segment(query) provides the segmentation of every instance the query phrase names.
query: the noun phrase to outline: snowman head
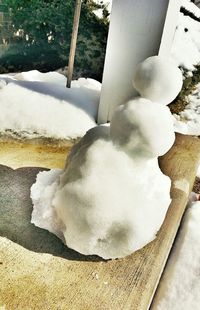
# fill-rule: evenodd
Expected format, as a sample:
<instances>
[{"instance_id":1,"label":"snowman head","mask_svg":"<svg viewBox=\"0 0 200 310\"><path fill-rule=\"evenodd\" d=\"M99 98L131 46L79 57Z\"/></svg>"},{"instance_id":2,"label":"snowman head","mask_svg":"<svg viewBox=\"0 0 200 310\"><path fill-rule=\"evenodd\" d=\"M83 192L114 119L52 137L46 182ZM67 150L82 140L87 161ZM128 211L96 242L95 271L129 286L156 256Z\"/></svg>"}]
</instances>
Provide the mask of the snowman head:
<instances>
[{"instance_id":1,"label":"snowman head","mask_svg":"<svg viewBox=\"0 0 200 310\"><path fill-rule=\"evenodd\" d=\"M158 56L154 56L148 58L138 65L135 72L133 79L133 84L134 88L138 91L141 97L151 100L151 101L160 103L166 105L173 101L176 98L182 87L183 81L181 70L176 66L168 59Z\"/></svg>"}]
</instances>

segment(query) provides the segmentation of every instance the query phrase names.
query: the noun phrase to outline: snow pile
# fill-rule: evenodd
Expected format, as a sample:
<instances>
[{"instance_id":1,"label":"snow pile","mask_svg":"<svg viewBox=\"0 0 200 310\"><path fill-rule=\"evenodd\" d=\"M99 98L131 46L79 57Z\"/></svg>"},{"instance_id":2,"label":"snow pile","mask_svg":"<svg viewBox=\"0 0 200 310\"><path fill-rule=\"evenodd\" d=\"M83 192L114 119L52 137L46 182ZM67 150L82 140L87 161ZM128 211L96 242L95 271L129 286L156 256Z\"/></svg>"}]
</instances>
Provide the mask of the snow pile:
<instances>
[{"instance_id":1,"label":"snow pile","mask_svg":"<svg viewBox=\"0 0 200 310\"><path fill-rule=\"evenodd\" d=\"M191 17L180 13L180 17L178 23L172 48L171 59L179 66L183 67L187 72L187 77L192 76L196 65L200 65L200 22L199 22ZM193 93L186 98L188 104L184 110L177 115L174 115L175 127L175 131L183 134L196 135L200 135L200 83L193 92ZM187 0L182 0L182 7L184 8L194 16L194 18L200 18L200 9L195 5L191 2Z\"/></svg>"},{"instance_id":2,"label":"snow pile","mask_svg":"<svg viewBox=\"0 0 200 310\"><path fill-rule=\"evenodd\" d=\"M8 76L4 75L0 76L0 106L1 110L0 117L0 133L13 133L17 132L19 135L31 138L36 136L53 137L51 138L66 139L75 138L83 136L85 132L96 125L95 119L97 114L101 88L101 84L94 80L81 78L77 81L73 81L71 89L66 88L66 78L57 72L41 73L35 70L28 72L21 73L13 76Z\"/></svg>"},{"instance_id":3,"label":"snow pile","mask_svg":"<svg viewBox=\"0 0 200 310\"><path fill-rule=\"evenodd\" d=\"M64 170L39 173L36 182L30 191L34 206L32 221L35 225L45 228L59 236L60 233L68 246L86 255L93 254L99 255L105 259L123 257L141 248L156 237L158 231L165 217L170 201L170 190L171 180L161 172L158 163L157 156L163 155L173 144L175 137L173 129L173 121L168 107L159 103L154 103L147 99L137 98L119 107L113 116L110 126L98 126L90 130L71 151ZM154 66L160 63L160 58L155 56ZM164 87L161 82L160 88Z\"/></svg>"},{"instance_id":4,"label":"snow pile","mask_svg":"<svg viewBox=\"0 0 200 310\"><path fill-rule=\"evenodd\" d=\"M95 2L96 4L101 6L102 5L107 9L108 13L111 13L112 1L113 0L94 0L94 4ZM93 13L100 19L104 18L103 17L103 9L101 8L99 9L97 9L93 10ZM109 20L109 17L108 18Z\"/></svg>"},{"instance_id":5,"label":"snow pile","mask_svg":"<svg viewBox=\"0 0 200 310\"><path fill-rule=\"evenodd\" d=\"M180 13L176 31L171 52L171 58L177 66L180 66L189 71L195 71L195 65L200 64L200 22L197 21L188 16L183 15L185 14ZM183 6L189 10L190 12L194 11L196 16L199 17L200 15L200 9L194 4L184 0Z\"/></svg>"},{"instance_id":6,"label":"snow pile","mask_svg":"<svg viewBox=\"0 0 200 310\"><path fill-rule=\"evenodd\" d=\"M200 277L199 273L200 267L200 231L199 227L200 223L200 201L191 202L190 208L186 212L179 234L174 245L158 290L153 305L152 310L162 310L171 309L175 310L186 309L199 309L200 299Z\"/></svg>"},{"instance_id":7,"label":"snow pile","mask_svg":"<svg viewBox=\"0 0 200 310\"><path fill-rule=\"evenodd\" d=\"M13 76L13 78L18 80L33 81L47 82L57 84L66 85L66 82L67 80L65 76L56 72L50 72L44 73L40 72L37 70L30 70L32 71L18 73Z\"/></svg>"},{"instance_id":8,"label":"snow pile","mask_svg":"<svg viewBox=\"0 0 200 310\"><path fill-rule=\"evenodd\" d=\"M183 84L183 80L181 71L176 66L165 59L160 58L162 57L148 57L145 61L138 65L134 77L134 82L133 84L135 88L139 92L142 97L147 98L155 102L158 102L166 105L173 101L181 90Z\"/></svg>"},{"instance_id":9,"label":"snow pile","mask_svg":"<svg viewBox=\"0 0 200 310\"><path fill-rule=\"evenodd\" d=\"M187 101L189 102L184 111L180 112L180 114L178 115L174 115L175 119L175 131L183 134L194 135L200 135L200 84L198 84L195 90L192 94L187 97Z\"/></svg>"}]
</instances>

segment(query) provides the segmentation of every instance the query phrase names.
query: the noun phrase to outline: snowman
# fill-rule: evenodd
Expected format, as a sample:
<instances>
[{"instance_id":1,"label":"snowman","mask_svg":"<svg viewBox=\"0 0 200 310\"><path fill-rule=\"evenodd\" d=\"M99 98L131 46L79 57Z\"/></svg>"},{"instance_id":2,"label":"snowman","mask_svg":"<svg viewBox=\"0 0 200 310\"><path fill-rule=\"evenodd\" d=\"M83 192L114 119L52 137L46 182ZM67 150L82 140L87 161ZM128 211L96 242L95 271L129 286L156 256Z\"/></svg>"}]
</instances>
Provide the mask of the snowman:
<instances>
[{"instance_id":1,"label":"snowman","mask_svg":"<svg viewBox=\"0 0 200 310\"><path fill-rule=\"evenodd\" d=\"M181 71L167 60L157 56L146 59L143 63L138 65L133 81L134 86L141 96L133 99L121 106L114 112L110 125L98 126L89 130L86 134L72 150L68 157L64 170L52 170L39 173L36 181L31 190L31 195L34 206L32 217L32 222L36 225L49 230L55 234L65 242L67 246L85 255L97 255L106 259L122 258L141 248L154 239L164 220L166 213L171 201L170 194L171 180L161 172L158 163L158 157L166 153L174 143L175 137L173 126L173 118L167 105L178 95L182 86L182 76Z\"/></svg>"}]
</instances>

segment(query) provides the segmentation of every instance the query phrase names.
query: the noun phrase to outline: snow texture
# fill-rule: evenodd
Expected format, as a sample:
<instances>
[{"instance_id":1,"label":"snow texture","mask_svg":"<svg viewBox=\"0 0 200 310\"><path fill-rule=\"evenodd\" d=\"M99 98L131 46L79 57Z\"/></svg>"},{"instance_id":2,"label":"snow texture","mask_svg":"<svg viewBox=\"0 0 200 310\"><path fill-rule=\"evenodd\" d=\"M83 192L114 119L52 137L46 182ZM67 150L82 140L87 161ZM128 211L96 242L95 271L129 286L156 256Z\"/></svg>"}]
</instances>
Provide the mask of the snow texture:
<instances>
[{"instance_id":1,"label":"snow texture","mask_svg":"<svg viewBox=\"0 0 200 310\"><path fill-rule=\"evenodd\" d=\"M111 13L112 1L113 0L94 0L95 3L99 5L104 5L108 11L110 13ZM101 8L99 9L97 9L93 10L93 13L100 19L104 18L103 17L103 9ZM108 19L109 21L109 16Z\"/></svg>"},{"instance_id":2,"label":"snow texture","mask_svg":"<svg viewBox=\"0 0 200 310\"><path fill-rule=\"evenodd\" d=\"M149 100L142 98L137 98L136 100L128 102L125 106L120 106L114 115L110 127L111 137L114 143L131 155L138 156L148 157L150 158L164 155L172 146L175 138L173 128L173 123L170 110L165 106L160 104L154 103ZM157 131L159 127L159 132Z\"/></svg>"},{"instance_id":3,"label":"snow texture","mask_svg":"<svg viewBox=\"0 0 200 310\"><path fill-rule=\"evenodd\" d=\"M187 97L188 104L184 110L178 115L174 115L175 121L174 125L175 131L183 134L194 135L200 135L200 85L199 83L193 93Z\"/></svg>"},{"instance_id":4,"label":"snow texture","mask_svg":"<svg viewBox=\"0 0 200 310\"><path fill-rule=\"evenodd\" d=\"M197 21L188 16L186 16L180 13L176 31L172 47L171 54L171 59L176 65L184 68L189 71L195 71L195 65L198 65L200 62L200 22ZM198 17L200 17L200 10L197 6L192 3L188 1L184 1L182 5L190 11L194 13Z\"/></svg>"},{"instance_id":5,"label":"snow texture","mask_svg":"<svg viewBox=\"0 0 200 310\"><path fill-rule=\"evenodd\" d=\"M171 59L175 64L184 68L187 72L187 76L192 76L195 69L195 65L200 65L200 22L197 21L188 16L184 16L181 12L180 15L171 53ZM200 83L196 88L191 95L184 99L188 102L188 104L185 109L178 115L174 115L174 125L175 131L183 134L194 135L200 135ZM188 11L193 13L196 17L200 18L200 9L194 4L187 0L182 0L182 6L186 8Z\"/></svg>"},{"instance_id":6,"label":"snow texture","mask_svg":"<svg viewBox=\"0 0 200 310\"><path fill-rule=\"evenodd\" d=\"M136 90L140 93L141 97L146 98L154 102L158 102L166 105L173 101L181 90L183 82L182 74L179 68L175 66L168 59L162 58L159 56L154 56L148 58L137 66L134 76L133 80L133 84Z\"/></svg>"},{"instance_id":7,"label":"snow texture","mask_svg":"<svg viewBox=\"0 0 200 310\"><path fill-rule=\"evenodd\" d=\"M31 195L34 205L34 213L36 217L32 218L32 222L38 225L37 216L44 219L42 208L47 216L41 226L59 235L60 227L55 227L61 220L63 228L62 233L68 246L85 255L96 254L106 259L123 257L141 248L154 239L165 217L170 201L170 190L171 180L161 172L158 163L157 156L168 150L172 145L174 141L173 123L168 107L138 97L118 109L111 120L111 126L98 126L90 130L72 150L70 154L65 168L59 177L51 171L39 175L36 183L31 190ZM46 183L50 184L46 193ZM159 110L159 122L156 114ZM133 138L134 133L136 137L136 144ZM55 220L54 227L50 224ZM153 141L156 134L157 140ZM50 211L46 213L46 207Z\"/></svg>"},{"instance_id":8,"label":"snow texture","mask_svg":"<svg viewBox=\"0 0 200 310\"><path fill-rule=\"evenodd\" d=\"M19 135L31 138L37 136L41 136L62 139L69 139L83 136L85 132L96 125L95 119L97 114L101 88L101 84L94 80L81 78L77 81L73 81L71 89L66 88L66 78L57 72L41 73L35 70L33 71L25 72L12 76L0 75L0 104L1 108L0 119L0 133L17 132Z\"/></svg>"},{"instance_id":9,"label":"snow texture","mask_svg":"<svg viewBox=\"0 0 200 310\"><path fill-rule=\"evenodd\" d=\"M185 8L189 11L193 13L196 17L200 18L200 10L198 6L190 1L191 0L182 0L181 5L181 6Z\"/></svg>"},{"instance_id":10,"label":"snow texture","mask_svg":"<svg viewBox=\"0 0 200 310\"><path fill-rule=\"evenodd\" d=\"M200 278L199 274L200 264L200 231L199 227L200 223L200 201L192 202L185 215L178 235L170 256L156 296L151 310L163 310L170 309L175 310L188 309L186 310L195 309L199 309L200 299Z\"/></svg>"}]
</instances>

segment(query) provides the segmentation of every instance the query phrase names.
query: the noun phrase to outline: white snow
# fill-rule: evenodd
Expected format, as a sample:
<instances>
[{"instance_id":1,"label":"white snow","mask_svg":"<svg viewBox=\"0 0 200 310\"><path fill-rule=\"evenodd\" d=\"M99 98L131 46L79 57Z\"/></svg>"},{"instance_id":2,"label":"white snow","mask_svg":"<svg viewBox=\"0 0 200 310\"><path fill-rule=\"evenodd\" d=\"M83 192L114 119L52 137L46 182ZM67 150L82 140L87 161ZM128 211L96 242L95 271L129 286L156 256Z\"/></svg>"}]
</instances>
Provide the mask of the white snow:
<instances>
[{"instance_id":1,"label":"white snow","mask_svg":"<svg viewBox=\"0 0 200 310\"><path fill-rule=\"evenodd\" d=\"M114 143L131 155L149 157L149 158L161 156L169 150L173 144L175 139L173 128L173 122L169 108L164 105L159 104L143 98L137 98L118 108L113 117L110 125L111 137Z\"/></svg>"},{"instance_id":2,"label":"white snow","mask_svg":"<svg viewBox=\"0 0 200 310\"><path fill-rule=\"evenodd\" d=\"M33 81L47 82L57 84L66 85L66 82L67 80L65 76L56 72L50 72L44 73L40 72L37 70L30 70L32 71L18 73L13 76L13 78L18 80Z\"/></svg>"},{"instance_id":3,"label":"white snow","mask_svg":"<svg viewBox=\"0 0 200 310\"><path fill-rule=\"evenodd\" d=\"M57 236L64 241L63 234L60 232L63 230L63 226L62 222L57 218L55 210L52 207L50 202L51 202L53 198L53 194L59 182L59 177L62 171L61 169L55 169L50 171L42 172L38 173L37 177L36 182L32 187L31 196L33 203L38 205L38 208L33 209L31 222L40 227L48 230L53 233ZM41 197L43 198L41 201Z\"/></svg>"},{"instance_id":4,"label":"white snow","mask_svg":"<svg viewBox=\"0 0 200 310\"><path fill-rule=\"evenodd\" d=\"M200 64L200 22L197 21L188 16L185 16L181 13L180 15L171 53L171 60L177 65L181 66L187 70L187 76L192 76L195 69L195 65ZM183 134L194 135L200 135L200 83L193 92L193 93L184 99L188 102L188 104L185 109L178 115L174 115L174 125L175 131ZM197 17L200 18L200 9L194 4L187 0L183 0L181 5L191 12Z\"/></svg>"},{"instance_id":5,"label":"white snow","mask_svg":"<svg viewBox=\"0 0 200 310\"><path fill-rule=\"evenodd\" d=\"M109 13L111 12L112 2L112 0L94 0L95 3L99 5L105 5L105 6ZM103 9L99 8L101 9L97 9L93 10L93 12L98 18L102 19L103 17ZM109 20L109 17L108 18Z\"/></svg>"},{"instance_id":6,"label":"white snow","mask_svg":"<svg viewBox=\"0 0 200 310\"><path fill-rule=\"evenodd\" d=\"M198 5L196 5L189 0L182 0L181 5L181 6L185 8L191 12L197 17L200 18L200 9L196 6Z\"/></svg>"},{"instance_id":7,"label":"white snow","mask_svg":"<svg viewBox=\"0 0 200 310\"><path fill-rule=\"evenodd\" d=\"M195 309L199 309L200 299L200 241L199 243L200 237L200 201L191 202L190 208L186 212L183 222L170 256L167 264L155 298L153 303L152 310L163 310L170 309L175 310L188 309L186 310Z\"/></svg>"},{"instance_id":8,"label":"white snow","mask_svg":"<svg viewBox=\"0 0 200 310\"><path fill-rule=\"evenodd\" d=\"M154 102L158 102L166 105L173 101L181 90L183 82L182 74L179 68L173 64L167 59L159 56L154 56L148 58L137 66L136 71L134 75L133 82L134 87L140 94L144 98L149 99Z\"/></svg>"},{"instance_id":9,"label":"white snow","mask_svg":"<svg viewBox=\"0 0 200 310\"><path fill-rule=\"evenodd\" d=\"M63 225L62 233L68 246L86 255L95 254L107 259L112 258L123 257L142 247L154 239L165 217L170 201L170 191L171 181L167 176L163 175L158 166L157 153L162 153L170 148L174 141L173 122L167 107L140 98L128 102L123 108L123 112L115 112L120 114L121 123L117 122L114 114L114 125L111 119L111 136L109 126L98 126L90 130L72 150L67 162L65 170L61 174L58 181L57 175L52 183L52 172L45 172L43 176L39 175L37 182L31 189L32 197L38 196L33 200L34 206L34 214L40 214L41 210L46 213L46 205L49 209L48 218L41 225L51 231L55 230L56 235L59 228L48 227L56 213L55 222L62 221ZM137 143L130 146L129 142L132 138L133 134L138 132ZM158 109L160 120L164 121L166 127L163 132L163 121L157 122L156 108ZM142 126L147 114L151 121L148 126ZM150 139L157 133L159 137L155 147L155 141ZM46 195L45 187L47 182L53 184L47 187L50 195ZM140 104L142 109L135 117L134 113L138 108ZM32 222L38 225L37 219L32 218ZM35 196L38 187L43 189ZM166 134L165 138L161 140L162 134ZM126 144L121 143L125 137ZM129 115L129 122L127 123L127 115ZM148 128L151 132L149 137Z\"/></svg>"},{"instance_id":10,"label":"white snow","mask_svg":"<svg viewBox=\"0 0 200 310\"><path fill-rule=\"evenodd\" d=\"M178 115L174 115L175 119L174 127L176 132L183 133L181 134L196 135L200 135L200 85L199 83L193 93L186 98L188 102L188 104L184 110Z\"/></svg>"},{"instance_id":11,"label":"white snow","mask_svg":"<svg viewBox=\"0 0 200 310\"><path fill-rule=\"evenodd\" d=\"M97 114L101 88L101 84L94 80L81 78L77 81L73 81L71 89L66 88L66 78L57 72L42 73L35 71L25 72L12 76L0 75L0 106L1 110L0 117L0 133L17 132L19 135L29 137L39 136L50 137L61 139L66 139L75 138L83 136L85 132L96 125L95 119Z\"/></svg>"},{"instance_id":12,"label":"white snow","mask_svg":"<svg viewBox=\"0 0 200 310\"><path fill-rule=\"evenodd\" d=\"M171 54L171 59L177 66L181 66L189 71L194 71L195 67L194 66L200 63L200 22L197 21L188 16L185 16L181 13L180 13L176 31L172 47ZM190 10L192 6L195 11L195 15L200 17L200 9L192 3L184 1L185 6Z\"/></svg>"}]
</instances>

